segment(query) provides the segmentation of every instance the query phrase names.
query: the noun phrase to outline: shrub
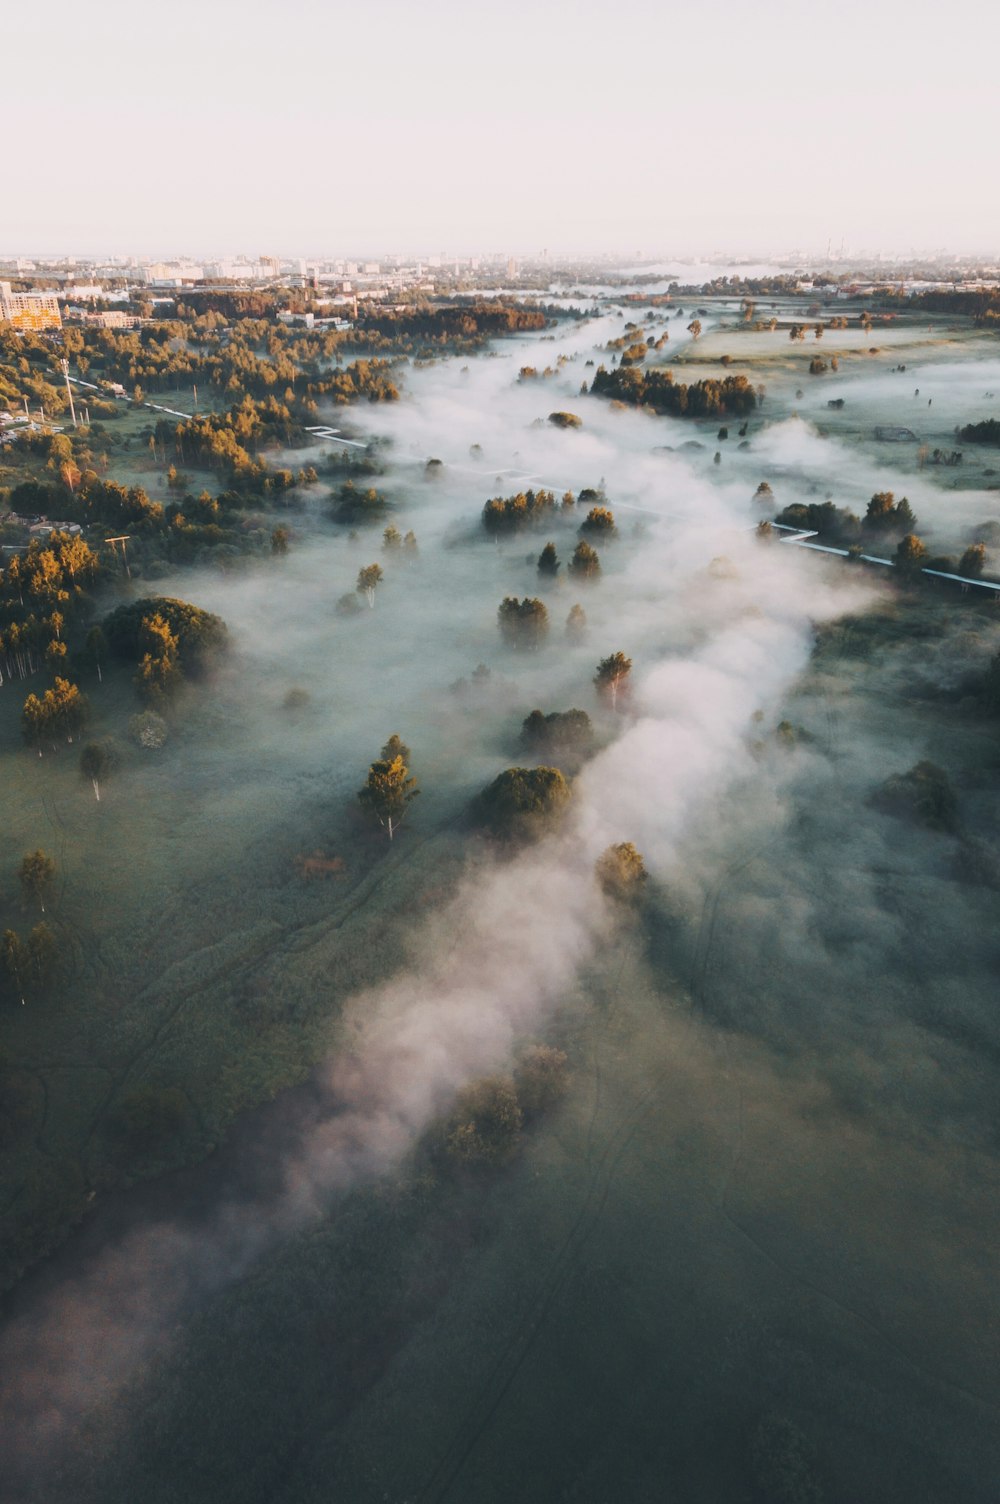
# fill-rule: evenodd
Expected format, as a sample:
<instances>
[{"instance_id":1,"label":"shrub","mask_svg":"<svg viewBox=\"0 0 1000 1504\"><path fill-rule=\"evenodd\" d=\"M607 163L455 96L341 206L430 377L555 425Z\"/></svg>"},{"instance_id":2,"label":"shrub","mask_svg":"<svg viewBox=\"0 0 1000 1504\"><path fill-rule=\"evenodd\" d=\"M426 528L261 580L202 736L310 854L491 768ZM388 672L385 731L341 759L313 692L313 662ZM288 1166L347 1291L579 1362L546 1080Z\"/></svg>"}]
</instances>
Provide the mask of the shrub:
<instances>
[{"instance_id":1,"label":"shrub","mask_svg":"<svg viewBox=\"0 0 1000 1504\"><path fill-rule=\"evenodd\" d=\"M128 732L131 739L144 750L157 750L163 746L168 736L168 729L166 721L154 711L148 710L132 716L128 724Z\"/></svg>"}]
</instances>

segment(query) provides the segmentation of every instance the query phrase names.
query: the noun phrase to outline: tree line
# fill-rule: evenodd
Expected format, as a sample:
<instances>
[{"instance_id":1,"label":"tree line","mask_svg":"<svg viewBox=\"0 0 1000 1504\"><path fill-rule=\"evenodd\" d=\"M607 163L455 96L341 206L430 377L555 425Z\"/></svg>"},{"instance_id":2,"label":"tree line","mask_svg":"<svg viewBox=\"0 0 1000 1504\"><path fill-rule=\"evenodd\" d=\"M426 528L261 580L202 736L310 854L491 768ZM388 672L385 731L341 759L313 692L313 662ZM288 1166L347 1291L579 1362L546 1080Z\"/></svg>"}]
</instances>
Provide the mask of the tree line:
<instances>
[{"instance_id":1,"label":"tree line","mask_svg":"<svg viewBox=\"0 0 1000 1504\"><path fill-rule=\"evenodd\" d=\"M603 365L596 370L591 386L591 393L638 407L646 407L659 414L694 417L743 417L751 413L758 404L763 389L755 389L745 375L727 376L721 379L709 378L690 384L675 382L672 370L642 369L632 365L607 370Z\"/></svg>"}]
</instances>

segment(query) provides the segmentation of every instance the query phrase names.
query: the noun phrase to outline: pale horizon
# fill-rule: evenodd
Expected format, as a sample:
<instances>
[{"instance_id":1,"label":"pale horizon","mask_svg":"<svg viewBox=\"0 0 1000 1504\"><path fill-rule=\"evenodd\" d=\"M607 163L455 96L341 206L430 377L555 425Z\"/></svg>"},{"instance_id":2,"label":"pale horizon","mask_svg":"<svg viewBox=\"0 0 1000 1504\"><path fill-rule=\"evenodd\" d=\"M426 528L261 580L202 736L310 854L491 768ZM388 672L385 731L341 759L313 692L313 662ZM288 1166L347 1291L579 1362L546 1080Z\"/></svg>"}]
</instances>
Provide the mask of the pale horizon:
<instances>
[{"instance_id":1,"label":"pale horizon","mask_svg":"<svg viewBox=\"0 0 1000 1504\"><path fill-rule=\"evenodd\" d=\"M580 255L705 256L726 248L733 256L822 255L844 243L865 255L998 254L1000 224L990 191L995 107L991 48L972 45L992 27L984 0L959 0L944 35L930 6L889 0L875 11L851 0L824 27L781 0L747 10L727 0L709 13L669 15L635 0L611 12L588 2L569 12L512 0L493 25L475 31L453 0L435 0L418 10L390 0L362 11L317 13L295 1L278 12L259 3L173 6L170 26L116 0L86 10L55 0L47 15L44 67L17 65L37 54L38 24L20 15L7 22L7 117L23 124L0 218L0 250L23 255L350 255Z\"/></svg>"}]
</instances>

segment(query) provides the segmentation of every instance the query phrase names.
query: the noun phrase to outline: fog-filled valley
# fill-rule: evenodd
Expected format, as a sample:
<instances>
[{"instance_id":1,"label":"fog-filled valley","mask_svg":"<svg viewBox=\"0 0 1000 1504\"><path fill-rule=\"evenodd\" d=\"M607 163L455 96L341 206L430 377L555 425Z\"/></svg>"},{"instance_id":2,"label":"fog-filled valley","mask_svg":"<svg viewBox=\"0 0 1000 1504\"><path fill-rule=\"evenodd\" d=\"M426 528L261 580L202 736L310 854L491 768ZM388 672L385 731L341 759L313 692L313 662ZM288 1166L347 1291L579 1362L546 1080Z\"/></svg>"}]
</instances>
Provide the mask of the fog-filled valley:
<instances>
[{"instance_id":1,"label":"fog-filled valley","mask_svg":"<svg viewBox=\"0 0 1000 1504\"><path fill-rule=\"evenodd\" d=\"M204 679L181 686L165 746L125 754L95 799L71 751L22 745L22 683L0 687L6 849L0 928L22 928L15 865L38 846L56 862L49 908L63 953L57 988L4 1004L9 1305L1 1335L6 1494L13 1504L500 1500L988 1504L999 1472L996 1328L1000 756L988 678L1000 635L993 595L807 549L764 521L829 501L862 517L874 492L907 496L932 559L986 542L981 568L1000 564L1000 504L987 449L947 466L956 427L997 413L997 336L909 314L874 332L831 328L800 351L785 332L742 327L739 298L628 305L562 290L579 316L400 368L400 400L319 408L344 434L270 452L268 464L314 465L321 480L259 510L287 539L274 553L115 576L104 609L149 596L187 601L225 621L230 648ZM631 320L653 366L688 384L742 374L765 394L744 411L688 417L586 392ZM483 792L507 769L539 766L565 774L565 804L504 831ZM394 828L366 819L357 791L394 733L419 789ZM114 666L87 683L93 736L118 738L137 707L129 674ZM169 1123L125 1141L122 1111L140 1093L170 1104ZM529 740L532 711L587 714L577 741ZM488 500L552 492L533 518L483 517ZM630 842L646 875L607 875L606 852ZM497 611L510 599L541 602L528 623ZM898 537L858 533L889 562ZM909 446L872 436L892 424L914 430ZM503 1100L501 1148L481 1144ZM807 374L816 351L839 368Z\"/></svg>"}]
</instances>

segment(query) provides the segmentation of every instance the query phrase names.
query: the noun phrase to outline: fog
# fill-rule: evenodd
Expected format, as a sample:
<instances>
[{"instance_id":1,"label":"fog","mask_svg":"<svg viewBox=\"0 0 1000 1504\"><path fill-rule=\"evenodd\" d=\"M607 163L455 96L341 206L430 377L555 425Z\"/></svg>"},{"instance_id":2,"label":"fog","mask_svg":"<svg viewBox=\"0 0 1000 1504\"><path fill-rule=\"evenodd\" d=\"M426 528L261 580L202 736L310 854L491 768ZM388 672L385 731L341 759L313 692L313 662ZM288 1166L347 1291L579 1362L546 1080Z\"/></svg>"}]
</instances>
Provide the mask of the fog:
<instances>
[{"instance_id":1,"label":"fog","mask_svg":"<svg viewBox=\"0 0 1000 1504\"><path fill-rule=\"evenodd\" d=\"M599 317L550 341L508 340L492 355L407 371L405 398L395 407L351 412L352 432L386 439L386 522L417 533L417 560L382 554L379 527L350 540L314 500L295 516L288 559L237 577L179 575L156 586L220 613L230 626L235 656L214 690L209 735L189 746L181 783L190 810L212 807L200 864L210 876L240 839L325 845L331 806L348 804L383 740L396 730L411 747L422 790L398 838L399 848L453 827L472 794L518 758L519 723L530 710L587 709L596 723L600 748L578 775L565 828L521 854L501 855L472 838L447 895L408 926L399 961L345 1002L324 1073L331 1107L251 1190L225 1197L195 1226L169 1219L136 1227L15 1319L3 1335L4 1421L20 1498L44 1497L38 1462L107 1402L200 1300L244 1275L264 1251L329 1210L339 1194L398 1165L467 1081L508 1067L519 1041L543 1035L621 923L592 880L593 861L610 842L633 841L643 853L656 893L653 953L670 951L667 969L688 980L703 1023L765 1043L779 1073L805 1048L794 1069L842 1105L909 1137L936 1124L981 1146L988 1109L988 1081L973 1089L958 1045L942 1043L933 1060L918 1041L914 1013L964 1009L925 926L954 924L978 989L992 961L992 941L970 942L945 881L921 877L892 915L884 909L886 830L894 840L893 871L939 872L936 838L858 816L857 793L885 775L885 739L904 768L927 751L920 726L863 724L831 668L821 696L804 682L818 625L883 604L883 583L754 536L756 481L772 476L779 505L821 494L854 506L870 484L870 463L796 418L753 432L748 451L685 453L691 427L578 397L597 347L622 329L618 317ZM478 523L485 499L531 485L563 490L603 485L620 537L600 544L601 582L577 586L565 577L582 509L554 518L550 529L493 543ZM495 610L506 594L544 596L552 619L549 641L535 654L502 649ZM598 659L621 649L634 660L632 691L621 715L597 707L591 680ZM363 565L378 559L386 570L373 607L344 618L334 608ZM541 583L534 561L549 537L564 564L556 583ZM908 492L918 514L933 510L932 492L882 472L882 486ZM777 749L774 728L790 715L812 731L792 749ZM588 614L585 641L566 641L562 623L576 600ZM290 685L309 691L309 707L294 720L281 707ZM562 407L581 414L582 429L559 431L544 420ZM554 377L518 382L520 366L542 367L569 356ZM486 689L452 689L481 663L492 671ZM711 969L695 915L712 904ZM890 978L886 961L910 946L908 969ZM722 897L729 874L747 869L732 901ZM989 1027L973 1007L966 1028Z\"/></svg>"}]
</instances>

